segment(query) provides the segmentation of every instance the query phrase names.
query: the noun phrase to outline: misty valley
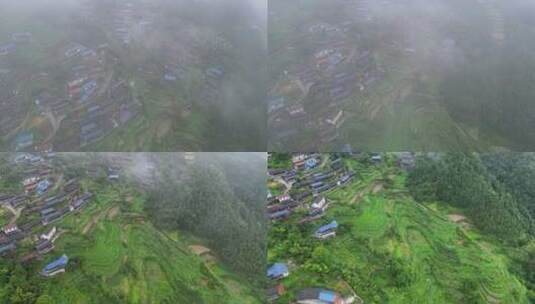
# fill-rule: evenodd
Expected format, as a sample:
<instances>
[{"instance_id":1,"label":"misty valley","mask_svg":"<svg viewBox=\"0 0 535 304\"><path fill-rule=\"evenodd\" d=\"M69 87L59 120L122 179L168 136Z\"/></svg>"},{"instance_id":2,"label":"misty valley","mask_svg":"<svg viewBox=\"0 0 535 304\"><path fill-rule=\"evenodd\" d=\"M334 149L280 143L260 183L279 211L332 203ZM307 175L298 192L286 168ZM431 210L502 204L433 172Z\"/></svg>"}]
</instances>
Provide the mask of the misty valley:
<instances>
[{"instance_id":1,"label":"misty valley","mask_svg":"<svg viewBox=\"0 0 535 304\"><path fill-rule=\"evenodd\" d=\"M5 151L169 151L259 150L266 145L262 136L264 128L256 122L265 119L265 110L261 102L264 96L262 66L264 45L262 20L255 18L259 11L246 0L232 0L225 3L199 1L149 0L62 0L53 2L33 0L22 2L0 1L0 122L0 150Z\"/></svg>"}]
</instances>

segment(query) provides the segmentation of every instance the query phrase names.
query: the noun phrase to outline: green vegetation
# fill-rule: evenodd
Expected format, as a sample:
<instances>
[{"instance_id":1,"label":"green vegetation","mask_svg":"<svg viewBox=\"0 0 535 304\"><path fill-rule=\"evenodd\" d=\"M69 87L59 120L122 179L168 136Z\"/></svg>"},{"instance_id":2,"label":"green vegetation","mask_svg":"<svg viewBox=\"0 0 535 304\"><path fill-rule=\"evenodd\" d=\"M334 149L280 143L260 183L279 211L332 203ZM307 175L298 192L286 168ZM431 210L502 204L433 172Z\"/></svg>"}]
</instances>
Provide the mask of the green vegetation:
<instances>
[{"instance_id":1,"label":"green vegetation","mask_svg":"<svg viewBox=\"0 0 535 304\"><path fill-rule=\"evenodd\" d=\"M498 183L493 184L489 174L476 156L461 154L447 154L438 161L426 159L420 160L420 165L411 173L408 186L416 199L421 200L439 200L447 202L464 209L481 229L492 234L513 242L525 242L529 235L533 235L534 224L529 214L523 212L515 198Z\"/></svg>"},{"instance_id":2,"label":"green vegetation","mask_svg":"<svg viewBox=\"0 0 535 304\"><path fill-rule=\"evenodd\" d=\"M265 195L265 181L263 177L265 171L259 174L251 172L251 167L240 172L239 166L232 166L228 170L238 171L236 175L242 178L235 178L225 175L225 170L210 166L193 166L185 173L187 177L175 183L167 182L159 185L150 193L146 207L147 212L153 221L155 226L168 230L185 230L208 240L210 247L219 252L221 257L229 266L254 280L259 280L265 266L265 251L266 225L263 210L263 199ZM251 180L245 181L242 176L248 176ZM234 182L239 186L230 186ZM253 190L260 188L261 192Z\"/></svg>"},{"instance_id":3,"label":"green vegetation","mask_svg":"<svg viewBox=\"0 0 535 304\"><path fill-rule=\"evenodd\" d=\"M448 202L460 208L473 219L475 225L486 233L496 236L503 242L509 246L509 255L515 260L516 264L511 266L517 273L521 274L530 290L531 299L535 297L535 282L533 262L535 242L533 238L535 234L535 211L533 206L534 192L533 181L530 177L535 176L535 160L533 154L529 153L515 154L504 153L500 154L485 154L481 155L449 154L438 160L422 159L415 171L411 173L408 185L415 198L422 200L434 198Z\"/></svg>"},{"instance_id":4,"label":"green vegetation","mask_svg":"<svg viewBox=\"0 0 535 304\"><path fill-rule=\"evenodd\" d=\"M280 169L289 168L291 165L291 158L289 154L281 153L272 153L269 160L269 169Z\"/></svg>"},{"instance_id":5,"label":"green vegetation","mask_svg":"<svg viewBox=\"0 0 535 304\"><path fill-rule=\"evenodd\" d=\"M245 266L253 259L262 259L250 252L248 256L243 247L238 246L241 252L233 252L229 247L219 246L207 237L203 239L202 230L185 231L182 226L163 227L149 210L154 210L154 195L128 181L111 184L104 178L83 178L81 182L82 188L95 194L94 199L83 209L62 219L54 224L60 232L54 250L38 260L23 264L19 260L21 251L14 256L0 258L0 302L5 303L235 303L249 304L262 302L262 294L249 276L242 274L248 269L239 269L240 261L233 263L228 258L241 258ZM48 278L39 275L40 269L63 253L70 257L65 273ZM90 167L98 166L92 159L101 157L97 154L74 163L70 155L61 163L68 163L68 175L78 176L86 170L79 170L88 163ZM201 244L211 248L209 257L195 254L188 246ZM220 230L231 235L218 234L218 238L229 240L240 236L242 230ZM203 190L191 194L197 204L188 207L203 207ZM223 215L228 210L219 210L217 216L198 220L201 226L218 217L229 219ZM260 240L252 240L244 245L250 248L266 246ZM21 242L23 248L34 242L26 239ZM215 183L222 176L217 174L211 182ZM247 210L240 210L245 217ZM236 229L245 229L242 224Z\"/></svg>"},{"instance_id":6,"label":"green vegetation","mask_svg":"<svg viewBox=\"0 0 535 304\"><path fill-rule=\"evenodd\" d=\"M290 276L280 281L289 290L277 303L288 303L300 289L308 287L324 287L347 294L353 291L367 303L528 303L534 294L525 275L534 264L522 264L520 258L533 258L533 243L528 247L505 242L492 232L478 227L481 218L458 204L445 202L437 198L415 199L418 195L413 191L427 186L415 184L405 171L398 168L395 164L393 155L388 155L382 164L374 165L365 160L344 156L345 165L360 173L359 178L341 188L335 189L325 195L330 204L325 216L318 220L303 224L298 223L308 211L300 206L287 221L273 222L268 239L268 258L270 262L284 261L290 264ZM314 229L335 219L339 225L336 237L323 241L315 240L312 236ZM447 179L452 183L448 193L462 192L460 183L466 183L465 178ZM420 176L420 163L411 176L425 178ZM503 214L515 211L502 209Z\"/></svg>"}]
</instances>

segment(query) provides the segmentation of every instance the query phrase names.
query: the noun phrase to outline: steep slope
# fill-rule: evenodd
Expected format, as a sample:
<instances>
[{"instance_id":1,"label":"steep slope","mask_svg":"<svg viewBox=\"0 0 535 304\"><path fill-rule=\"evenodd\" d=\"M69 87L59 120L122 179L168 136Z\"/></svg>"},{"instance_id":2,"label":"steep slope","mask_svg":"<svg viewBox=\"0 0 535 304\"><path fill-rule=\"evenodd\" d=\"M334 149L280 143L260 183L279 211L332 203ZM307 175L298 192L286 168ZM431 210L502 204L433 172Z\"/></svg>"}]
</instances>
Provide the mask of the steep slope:
<instances>
[{"instance_id":1,"label":"steep slope","mask_svg":"<svg viewBox=\"0 0 535 304\"><path fill-rule=\"evenodd\" d=\"M54 243L54 250L37 260L25 264L19 263L20 253L0 259L0 280L4 283L0 289L0 303L30 303L37 299L38 303L261 303L258 293L248 281L225 266L215 251L205 255L196 255L188 246L208 243L182 231L165 231L154 227L145 213L145 195L128 183L111 184L83 178L82 188L95 194L94 199L85 208L54 223L58 230L59 237ZM62 254L66 254L70 258L65 273L46 278L39 274L42 268ZM21 242L20 248L31 247L33 242L28 239Z\"/></svg>"}]
</instances>

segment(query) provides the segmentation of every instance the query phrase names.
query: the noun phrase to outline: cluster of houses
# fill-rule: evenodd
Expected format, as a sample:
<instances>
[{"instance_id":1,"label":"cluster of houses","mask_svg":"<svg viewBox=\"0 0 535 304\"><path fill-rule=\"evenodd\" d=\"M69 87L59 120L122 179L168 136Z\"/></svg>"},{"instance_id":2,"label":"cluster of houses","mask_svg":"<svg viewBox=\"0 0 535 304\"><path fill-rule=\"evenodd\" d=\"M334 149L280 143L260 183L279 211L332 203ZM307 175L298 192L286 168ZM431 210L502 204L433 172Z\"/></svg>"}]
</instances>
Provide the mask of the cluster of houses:
<instances>
[{"instance_id":1,"label":"cluster of houses","mask_svg":"<svg viewBox=\"0 0 535 304\"><path fill-rule=\"evenodd\" d=\"M344 297L338 292L322 288L306 288L298 291L296 298L296 303L307 304L349 304L353 303L358 299L362 304L362 300L355 295ZM271 265L270 266L267 271L267 276L270 281L279 281L289 276L290 274L287 264L278 262ZM277 301L286 291L284 286L282 283L278 283L267 289L267 298L270 303Z\"/></svg>"},{"instance_id":2,"label":"cluster of houses","mask_svg":"<svg viewBox=\"0 0 535 304\"><path fill-rule=\"evenodd\" d=\"M11 52L15 45L27 43L32 39L31 33L13 33L10 44L4 47L0 45L0 112L11 114L0 116L0 135L13 146L15 151L41 151L53 149L68 150L94 143L110 133L115 128L124 125L138 116L141 111L141 104L134 100L127 80L120 78L113 73L119 60L107 44L89 46L81 42L69 42L63 46L58 47L57 57L53 58L63 71L68 71L64 91L50 85L54 83L53 74L45 71L35 71L30 75L18 75L18 70L10 66L10 62L4 62L1 54ZM51 128L33 129L26 129L23 123L33 103L39 114L49 122ZM17 91L21 81L31 81L40 89L31 92L32 104L20 101L28 95ZM132 8L130 12L138 19L136 9ZM84 12L92 9L88 6L84 5ZM37 137L44 142L36 142Z\"/></svg>"},{"instance_id":3,"label":"cluster of houses","mask_svg":"<svg viewBox=\"0 0 535 304\"><path fill-rule=\"evenodd\" d=\"M20 230L15 224L12 223L7 225L2 228L2 232L0 234L0 256L4 256L13 252L16 250L16 242L24 238L24 236Z\"/></svg>"},{"instance_id":4,"label":"cluster of houses","mask_svg":"<svg viewBox=\"0 0 535 304\"><path fill-rule=\"evenodd\" d=\"M189 69L184 65L170 63L165 65L164 66L163 79L168 82L174 83L175 82L184 78L186 75Z\"/></svg>"},{"instance_id":5,"label":"cluster of houses","mask_svg":"<svg viewBox=\"0 0 535 304\"><path fill-rule=\"evenodd\" d=\"M52 224L70 213L77 212L91 202L93 197L92 193L82 191L79 181L75 178L67 180L53 188L53 180L61 180L54 176L63 175L52 167L53 154L42 155L32 154L19 154L13 160L24 176L22 183L24 192L16 195L8 194L0 194L0 206L5 208L11 212L13 216L9 223L3 227L0 236L0 256L13 255L17 250L20 243L21 250L24 254L19 258L23 262L28 262L35 259L41 259L55 249L54 243L61 234L61 230ZM65 255L49 264L40 273L45 276L52 276L65 271L68 259ZM20 242L27 239L31 242ZM28 248L28 243L34 244Z\"/></svg>"},{"instance_id":6,"label":"cluster of houses","mask_svg":"<svg viewBox=\"0 0 535 304\"><path fill-rule=\"evenodd\" d=\"M28 32L17 32L19 33L14 33L10 34L10 39L6 42L0 43L0 56L5 56L15 52L19 46L29 43L32 39L33 38L32 33Z\"/></svg>"},{"instance_id":7,"label":"cluster of houses","mask_svg":"<svg viewBox=\"0 0 535 304\"><path fill-rule=\"evenodd\" d=\"M291 160L291 169L269 169L270 178L292 189L274 197L269 191L267 209L269 218L273 221L278 221L287 219L295 208L299 208L305 212L299 224L307 223L321 219L329 207L329 202L322 193L327 190L342 186L348 183L355 177L355 173L346 169L342 159L338 154L330 154L329 166L318 163L323 161L316 153L305 154L301 153L293 153ZM311 303L315 304L334 303L363 303L361 299L355 294L345 297L337 292L321 288L307 288L300 291L296 297L296 303ZM276 302L285 292L285 287L280 281L289 276L290 272L288 265L283 262L277 262L269 266L266 275L269 280L276 282L267 292L268 299L272 302ZM334 219L316 226L311 235L315 240L322 241L335 237L340 224ZM397 165L404 170L411 170L415 163L415 154L408 152L395 153ZM356 153L351 154L359 157L363 156L369 163L377 165L384 162L383 155L379 153L364 154Z\"/></svg>"},{"instance_id":8,"label":"cluster of houses","mask_svg":"<svg viewBox=\"0 0 535 304\"><path fill-rule=\"evenodd\" d=\"M335 23L317 22L303 26L298 34L306 38L315 49L311 50L311 55L283 72L276 85L271 91L268 100L270 135L273 141L282 145L293 142L305 131L316 130L315 142L323 144L337 144L341 134L340 130L348 115L341 108L354 96L368 91L384 77L384 71L377 63L374 56L373 50L355 41L363 38L351 31L359 20L345 17ZM307 111L302 105L306 103L317 103ZM337 5L356 5L351 0Z\"/></svg>"},{"instance_id":9,"label":"cluster of houses","mask_svg":"<svg viewBox=\"0 0 535 304\"><path fill-rule=\"evenodd\" d=\"M305 154L301 153L293 153L291 160L291 169L270 169L268 173L272 179L291 188L291 191L275 196L268 192L268 215L272 221L284 220L289 216L293 209L299 207L306 211L299 224L315 221L323 217L330 204L320 189L326 184L333 188L345 185L354 178L355 173L347 170L340 155L334 154L329 155L328 169L316 153ZM338 292L322 288L306 288L296 293L296 303L316 304L335 303L339 304L352 303L363 303L362 299L355 294L344 297ZM267 296L270 302L276 302L285 292L285 288L281 281L290 275L290 267L285 262L277 262L270 265L265 276L275 284L267 290ZM335 220L330 220L316 226L310 236L321 242L335 237L340 224ZM402 170L412 170L415 165L415 154L410 152L393 153L396 163ZM379 153L348 153L348 155L355 156L372 164L378 165L384 162L383 155ZM319 166L318 162L322 162Z\"/></svg>"},{"instance_id":10,"label":"cluster of houses","mask_svg":"<svg viewBox=\"0 0 535 304\"><path fill-rule=\"evenodd\" d=\"M205 70L203 85L200 92L200 100L202 104L207 105L213 105L221 100L222 83L225 75L225 70L221 67L211 67Z\"/></svg>"},{"instance_id":11,"label":"cluster of houses","mask_svg":"<svg viewBox=\"0 0 535 304\"><path fill-rule=\"evenodd\" d=\"M307 216L302 219L303 223L321 218L329 205L323 194L328 191L344 185L351 181L354 177L355 173L345 169L341 159L336 157L330 161L329 166L320 167L321 157L317 154L313 153L311 154L297 153L292 156L292 169L286 170L270 170L269 175L274 179L280 179L291 186L291 192L279 195L268 197L268 206L267 204L268 217L272 220L283 220L289 217L294 209L303 205L305 200L309 200L312 196L312 203L307 206L308 212Z\"/></svg>"},{"instance_id":12,"label":"cluster of houses","mask_svg":"<svg viewBox=\"0 0 535 304\"><path fill-rule=\"evenodd\" d=\"M62 49L62 66L69 72L67 81L65 85L65 95L61 97L53 96L47 91L43 91L36 97L35 102L41 114L56 122L57 130L62 135L52 138L53 145L59 149L71 149L75 147L82 147L100 140L111 132L114 128L124 125L136 117L140 112L141 106L133 100L131 91L126 80L114 77L113 70L118 59L112 53L107 44L102 44L93 49L80 43L70 43Z\"/></svg>"},{"instance_id":13,"label":"cluster of houses","mask_svg":"<svg viewBox=\"0 0 535 304\"><path fill-rule=\"evenodd\" d=\"M276 197L268 195L268 214L270 219L274 221L286 219L291 213L293 209L303 205L307 210L306 216L299 222L308 222L319 219L324 216L329 204L321 192L331 189L328 187L322 188L327 181L331 180L337 185L345 184L353 177L352 173L343 172L343 166L339 157L332 160L329 169L325 171L318 167L320 160L317 154L293 154L292 159L292 170L270 170L271 177L281 179L293 187L299 188L310 187L307 190L290 194L282 194ZM335 292L321 289L306 289L299 293L297 303L354 303L352 298L344 299ZM290 275L288 265L280 261L271 265L267 271L267 277L271 280L280 280ZM319 240L324 240L335 236L338 224L335 220L316 228L312 236ZM267 297L272 303L282 296L284 292L284 287L281 283L267 289ZM308 196L313 196L312 201L307 206L304 201ZM327 295L334 294L333 301L329 301ZM313 294L310 290L322 290L322 292Z\"/></svg>"},{"instance_id":14,"label":"cluster of houses","mask_svg":"<svg viewBox=\"0 0 535 304\"><path fill-rule=\"evenodd\" d=\"M356 172L346 169L341 158L333 153L330 157L330 161L328 166L319 166L322 157L315 153L294 153L292 156L292 169L269 169L269 175L271 179L281 181L290 187L291 190L277 196L273 196L268 190L267 203L267 213L270 220L274 221L287 219L296 208L304 205L304 200L311 200L310 204L306 206L308 212L306 216L302 219L301 223L317 220L323 216L329 205L328 201L324 198L324 193L345 185L352 181L356 177ZM413 169L416 162L414 153L408 152L395 153L397 165L401 168L408 171ZM375 164L379 164L383 162L383 156L379 153L371 153L368 157L369 162Z\"/></svg>"},{"instance_id":15,"label":"cluster of houses","mask_svg":"<svg viewBox=\"0 0 535 304\"><path fill-rule=\"evenodd\" d=\"M39 89L31 93L32 103L22 103L17 96L16 88L20 86L10 69L4 68L0 57L0 111L13 114L0 116L0 134L19 151L69 150L93 144L101 140L117 128L122 127L134 120L142 113L142 105L134 96L132 90L134 84L115 71L122 62L118 56L123 49L117 48L116 41L123 45L132 45L133 41L151 38L159 54L170 54L158 57L164 59L156 64L151 61L138 68L140 75L161 78L163 82L175 87L177 81L184 79L193 66L199 66L202 72L202 84L195 93L196 100L210 107L222 99L223 82L228 72L222 65L221 57L233 45L225 35L210 32L211 36L190 29L177 27L176 37L186 36L186 41L162 41L161 34L150 36L159 24L156 16L161 13L161 6L150 2L122 1L109 14L113 17L108 20L98 20L97 10L99 5L86 0L75 15L81 23L94 25L98 21L108 30L107 43L100 44L80 38L80 41L69 41L65 44L57 45L56 57L52 58L67 75L63 90L53 87L56 73L47 73L39 71L25 77L24 81L32 80ZM39 125L33 125L29 130L24 122L31 106L35 106L40 116ZM31 38L31 34L27 37L22 33L12 35L13 43L20 43ZM0 49L10 53L12 47L7 45ZM207 36L206 43L198 43L204 39L197 36ZM200 61L201 55L209 59ZM162 28L162 30L171 32L170 28ZM5 82L3 73L8 74Z\"/></svg>"},{"instance_id":16,"label":"cluster of houses","mask_svg":"<svg viewBox=\"0 0 535 304\"><path fill-rule=\"evenodd\" d=\"M290 186L292 191L274 197L268 193L268 205L267 209L269 218L273 221L283 220L289 217L292 211L299 207L305 208L307 212L300 223L309 222L322 218L328 208L329 204L322 192L344 184L350 181L354 174L345 170L341 159L337 157L332 158L328 168L321 168L321 156L314 153L309 154L295 153L292 157L292 168L288 170L281 169L269 171L270 177ZM297 303L353 303L353 298L343 299L337 292L321 289L305 289L300 292L297 298ZM279 281L290 275L289 267L286 263L278 262L271 265L267 271L267 278L273 281ZM338 225L337 221L332 221L316 228L311 236L319 240L324 240L335 236ZM269 301L274 302L284 294L285 289L283 284L279 283L266 290ZM312 200L308 204L304 202L312 196Z\"/></svg>"},{"instance_id":17,"label":"cluster of houses","mask_svg":"<svg viewBox=\"0 0 535 304\"><path fill-rule=\"evenodd\" d=\"M73 141L79 140L79 146L84 146L97 140L105 135L105 130L110 129L110 122L106 117L109 113L102 102L98 102L97 99L99 92L106 81L109 73L105 66L106 46L102 46L99 50L94 50L78 43L69 45L65 52L66 60L64 64L70 69L71 74L70 79L66 85L66 89L67 101L71 106L69 110L74 110L79 118L73 124L79 124L79 135L74 137Z\"/></svg>"},{"instance_id":18,"label":"cluster of houses","mask_svg":"<svg viewBox=\"0 0 535 304\"><path fill-rule=\"evenodd\" d=\"M69 148L78 146L83 147L100 140L111 133L114 129L125 125L141 114L141 104L134 99L127 79L115 76L114 71L119 59L107 43L91 48L78 43L72 43L65 51L66 60L64 64L71 72L70 80L66 84L66 97L63 102L70 104L69 117L62 122L63 130L77 130L77 132L66 132L57 144ZM133 34L141 27L147 27L152 23L147 20L149 13L141 13L130 0L121 3L114 13L116 18L112 20L113 36L125 44L129 44Z\"/></svg>"},{"instance_id":19,"label":"cluster of houses","mask_svg":"<svg viewBox=\"0 0 535 304\"><path fill-rule=\"evenodd\" d=\"M54 178L52 175L52 169L48 161L39 155L29 154L20 154L15 159L15 163L25 166L24 177L22 183L24 190L24 195L29 196L29 195L42 196L54 185Z\"/></svg>"}]
</instances>

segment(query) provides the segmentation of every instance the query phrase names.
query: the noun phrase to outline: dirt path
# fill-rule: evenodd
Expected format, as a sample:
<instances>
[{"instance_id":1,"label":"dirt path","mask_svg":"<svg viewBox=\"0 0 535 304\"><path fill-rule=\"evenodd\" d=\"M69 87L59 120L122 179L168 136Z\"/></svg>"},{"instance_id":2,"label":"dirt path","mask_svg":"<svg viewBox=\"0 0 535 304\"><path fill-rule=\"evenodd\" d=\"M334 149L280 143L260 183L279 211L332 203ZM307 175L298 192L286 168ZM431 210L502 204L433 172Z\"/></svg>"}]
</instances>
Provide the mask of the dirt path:
<instances>
[{"instance_id":1,"label":"dirt path","mask_svg":"<svg viewBox=\"0 0 535 304\"><path fill-rule=\"evenodd\" d=\"M63 229L59 229L59 230L56 234L52 239L51 241L52 243L56 241L60 236L68 231L68 230Z\"/></svg>"},{"instance_id":2,"label":"dirt path","mask_svg":"<svg viewBox=\"0 0 535 304\"><path fill-rule=\"evenodd\" d=\"M456 223L461 222L466 220L466 217L464 215L458 214L449 214L448 217L450 220Z\"/></svg>"},{"instance_id":3,"label":"dirt path","mask_svg":"<svg viewBox=\"0 0 535 304\"><path fill-rule=\"evenodd\" d=\"M82 231L83 236L84 235L88 233L102 218L106 216L111 208L107 208L109 209L104 210L97 214L93 216L89 222L85 225Z\"/></svg>"},{"instance_id":4,"label":"dirt path","mask_svg":"<svg viewBox=\"0 0 535 304\"><path fill-rule=\"evenodd\" d=\"M109 88L111 84L113 77L113 72L111 72L106 78L104 82L104 84L100 89L97 94L97 96L102 96Z\"/></svg>"},{"instance_id":5,"label":"dirt path","mask_svg":"<svg viewBox=\"0 0 535 304\"><path fill-rule=\"evenodd\" d=\"M350 202L350 204L354 204L358 201L357 200L363 199L362 198L364 194L364 191L361 191L359 192L353 196L353 197Z\"/></svg>"},{"instance_id":6,"label":"dirt path","mask_svg":"<svg viewBox=\"0 0 535 304\"><path fill-rule=\"evenodd\" d=\"M383 188L383 183L378 181L373 181L370 185L358 192L354 195L350 202L350 204L354 204L361 200L366 193L370 193L370 192L374 194L382 190Z\"/></svg>"},{"instance_id":7,"label":"dirt path","mask_svg":"<svg viewBox=\"0 0 535 304\"><path fill-rule=\"evenodd\" d=\"M278 183L282 184L285 188L283 195L284 195L288 194L291 189L292 185L280 177L276 177L274 180Z\"/></svg>"},{"instance_id":8,"label":"dirt path","mask_svg":"<svg viewBox=\"0 0 535 304\"><path fill-rule=\"evenodd\" d=\"M13 217L10 219L9 224L10 225L15 224L21 214L21 212L23 208L17 209L13 208L11 205L7 204L5 204L1 205L11 213L13 214Z\"/></svg>"},{"instance_id":9,"label":"dirt path","mask_svg":"<svg viewBox=\"0 0 535 304\"><path fill-rule=\"evenodd\" d=\"M58 178L52 189L48 192L51 192L56 191L63 183L64 176L62 173Z\"/></svg>"},{"instance_id":10,"label":"dirt path","mask_svg":"<svg viewBox=\"0 0 535 304\"><path fill-rule=\"evenodd\" d=\"M382 190L383 188L383 184L382 182L378 182L377 184L376 182L372 189L372 193L374 194Z\"/></svg>"},{"instance_id":11,"label":"dirt path","mask_svg":"<svg viewBox=\"0 0 535 304\"><path fill-rule=\"evenodd\" d=\"M350 290L354 298L355 298L353 303L359 304L363 304L364 302L356 293L352 286L346 281L345 280L341 280L340 283L346 287L346 288Z\"/></svg>"},{"instance_id":12,"label":"dirt path","mask_svg":"<svg viewBox=\"0 0 535 304\"><path fill-rule=\"evenodd\" d=\"M328 156L324 156L322 161L319 167L322 168L324 168L326 165L329 159L329 157Z\"/></svg>"},{"instance_id":13,"label":"dirt path","mask_svg":"<svg viewBox=\"0 0 535 304\"><path fill-rule=\"evenodd\" d=\"M64 115L61 116L57 118L54 116L52 112L49 111L45 113L45 116L49 121L52 127L52 131L50 133L43 142L45 143L45 144L50 142L55 136L60 127L61 123L66 116Z\"/></svg>"},{"instance_id":14,"label":"dirt path","mask_svg":"<svg viewBox=\"0 0 535 304\"><path fill-rule=\"evenodd\" d=\"M110 219L112 219L116 217L119 212L119 206L114 206L116 207L111 208L107 214L107 218Z\"/></svg>"}]
</instances>

